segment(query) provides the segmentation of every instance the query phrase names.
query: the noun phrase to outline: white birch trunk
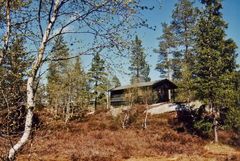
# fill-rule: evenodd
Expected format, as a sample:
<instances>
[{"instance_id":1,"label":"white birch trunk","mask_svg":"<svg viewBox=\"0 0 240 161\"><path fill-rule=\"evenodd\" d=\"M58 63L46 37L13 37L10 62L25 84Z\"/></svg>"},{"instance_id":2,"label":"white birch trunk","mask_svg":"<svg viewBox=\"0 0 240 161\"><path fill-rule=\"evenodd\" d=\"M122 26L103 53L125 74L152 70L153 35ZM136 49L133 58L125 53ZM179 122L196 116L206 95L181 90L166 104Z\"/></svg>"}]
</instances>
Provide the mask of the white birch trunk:
<instances>
[{"instance_id":1,"label":"white birch trunk","mask_svg":"<svg viewBox=\"0 0 240 161\"><path fill-rule=\"evenodd\" d=\"M143 126L145 130L147 128L147 124L148 110L148 103L146 106L146 110L144 122L144 126Z\"/></svg>"},{"instance_id":2,"label":"white birch trunk","mask_svg":"<svg viewBox=\"0 0 240 161\"><path fill-rule=\"evenodd\" d=\"M217 129L218 127L218 123L216 118L217 116L216 115L217 111L215 106L214 108L212 101L210 104L210 105L212 109L213 121L213 126L214 138L214 142L217 143L218 143L218 133Z\"/></svg>"},{"instance_id":3,"label":"white birch trunk","mask_svg":"<svg viewBox=\"0 0 240 161\"><path fill-rule=\"evenodd\" d=\"M129 118L129 111L127 110L126 109L125 113L122 123L122 127L124 130L127 126Z\"/></svg>"},{"instance_id":4,"label":"white birch trunk","mask_svg":"<svg viewBox=\"0 0 240 161\"><path fill-rule=\"evenodd\" d=\"M218 134L217 130L218 126L217 127L218 123L219 122L217 122L215 114L214 115L213 125L214 127L214 142L217 143L218 143Z\"/></svg>"},{"instance_id":5,"label":"white birch trunk","mask_svg":"<svg viewBox=\"0 0 240 161\"><path fill-rule=\"evenodd\" d=\"M56 0L55 4L54 5L54 9L50 20L48 24L41 42L39 49L38 54L34 62L33 61L31 72L28 78L27 85L27 113L26 117L24 133L23 134L19 141L11 148L8 155L8 159L11 160L15 159L16 155L16 154L23 146L27 142L31 132L33 115L33 110L35 106L34 98L35 92L34 94L33 86L38 70L40 67L42 63L42 61L46 46L50 33L56 20L59 9L60 0Z\"/></svg>"},{"instance_id":6,"label":"white birch trunk","mask_svg":"<svg viewBox=\"0 0 240 161\"><path fill-rule=\"evenodd\" d=\"M67 98L66 113L65 113L65 123L67 123L69 120L70 119L70 103L71 103L70 93L68 95L67 97L69 97ZM70 92L70 91L69 91Z\"/></svg>"},{"instance_id":7,"label":"white birch trunk","mask_svg":"<svg viewBox=\"0 0 240 161\"><path fill-rule=\"evenodd\" d=\"M27 113L26 117L24 133L20 140L10 149L8 157L9 160L13 160L14 159L16 154L27 141L30 135L31 131L32 123L33 113L33 109L35 106L34 101L33 84L33 77L29 77L28 79L27 86Z\"/></svg>"},{"instance_id":8,"label":"white birch trunk","mask_svg":"<svg viewBox=\"0 0 240 161\"><path fill-rule=\"evenodd\" d=\"M172 97L171 99L172 94L171 96L171 90L169 88L168 92L168 96L169 102L172 102Z\"/></svg>"}]
</instances>

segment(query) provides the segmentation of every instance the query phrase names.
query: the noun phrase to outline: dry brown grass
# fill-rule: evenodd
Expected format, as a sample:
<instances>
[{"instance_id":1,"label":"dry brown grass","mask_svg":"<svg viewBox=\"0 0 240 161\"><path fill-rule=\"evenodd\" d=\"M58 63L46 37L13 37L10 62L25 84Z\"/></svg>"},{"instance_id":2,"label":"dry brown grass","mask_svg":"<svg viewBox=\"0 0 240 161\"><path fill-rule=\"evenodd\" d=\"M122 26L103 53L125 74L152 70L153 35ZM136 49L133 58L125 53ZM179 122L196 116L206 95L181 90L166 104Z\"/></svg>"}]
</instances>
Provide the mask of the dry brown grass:
<instances>
[{"instance_id":1,"label":"dry brown grass","mask_svg":"<svg viewBox=\"0 0 240 161\"><path fill-rule=\"evenodd\" d=\"M141 160L145 161L156 160L197 160L193 158L197 158L209 160L233 159L237 161L238 157L238 153L233 153L224 155L211 152L206 148L208 145L206 141L196 136L193 136L187 133L179 133L168 123L177 116L175 113L171 113L149 117L148 124L148 128L144 130L140 127L144 118L141 114L135 115L135 119L129 127L128 129L122 129L119 118L113 119L107 112L100 112L81 121L73 121L67 124L60 120L55 120L45 112L40 112L39 116L43 123L39 129L34 134L34 139L26 145L17 158L21 161L26 160L53 160L64 161L68 160L73 161L113 161L124 160L133 161ZM6 140L0 138L0 149L4 149L2 145L6 144Z\"/></svg>"}]
</instances>

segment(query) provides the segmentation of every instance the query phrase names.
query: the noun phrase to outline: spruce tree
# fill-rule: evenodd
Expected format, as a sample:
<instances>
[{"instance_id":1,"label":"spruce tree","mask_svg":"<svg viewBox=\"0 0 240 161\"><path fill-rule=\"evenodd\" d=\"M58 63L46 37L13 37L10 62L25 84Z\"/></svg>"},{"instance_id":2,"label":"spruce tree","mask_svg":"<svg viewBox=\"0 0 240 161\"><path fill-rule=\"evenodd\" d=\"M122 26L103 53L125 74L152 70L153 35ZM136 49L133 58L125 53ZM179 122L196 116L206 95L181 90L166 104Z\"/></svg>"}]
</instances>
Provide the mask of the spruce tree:
<instances>
[{"instance_id":1,"label":"spruce tree","mask_svg":"<svg viewBox=\"0 0 240 161\"><path fill-rule=\"evenodd\" d=\"M131 83L139 82L142 81L150 81L149 75L150 69L149 64L147 64L146 59L146 54L144 53L144 49L142 46L142 41L136 36L134 41L132 42L132 46L130 60L130 65L129 69L131 72L132 77L131 78Z\"/></svg>"},{"instance_id":2,"label":"spruce tree","mask_svg":"<svg viewBox=\"0 0 240 161\"><path fill-rule=\"evenodd\" d=\"M205 0L201 2L205 5L205 7L201 14L200 19L197 25L196 34L196 55L194 67L194 81L196 90L197 98L205 102L212 109L214 137L215 142L218 142L218 136L217 132L218 124L217 119L218 115L217 114L221 108L226 107L231 103L234 93L232 79L232 71L236 68L235 59L236 56L235 53L236 46L234 42L226 39L225 30L227 26L222 17L220 10L222 7L220 0ZM230 65L227 63L232 62Z\"/></svg>"},{"instance_id":3,"label":"spruce tree","mask_svg":"<svg viewBox=\"0 0 240 161\"><path fill-rule=\"evenodd\" d=\"M67 96L66 96L68 89L68 85L66 85L72 81L68 79L69 65L69 60L63 58L68 58L70 54L69 55L69 50L66 43L64 41L62 36L60 36L55 39L55 42L52 50L51 57L52 61L49 64L49 68L47 78L48 82L47 87L47 91L49 100L49 104L54 108L55 117L59 114L59 110L64 110L59 108L60 106L65 109L66 104L66 100ZM62 59L58 61L56 61L58 59Z\"/></svg>"},{"instance_id":4,"label":"spruce tree","mask_svg":"<svg viewBox=\"0 0 240 161\"><path fill-rule=\"evenodd\" d=\"M112 86L113 88L121 86L121 85L120 81L116 75L114 75L112 79Z\"/></svg>"},{"instance_id":5,"label":"spruce tree","mask_svg":"<svg viewBox=\"0 0 240 161\"><path fill-rule=\"evenodd\" d=\"M5 108L7 107L6 102L7 101L9 105L9 106L13 107L15 106L19 106L20 103L26 100L26 80L27 72L30 66L30 62L32 61L32 57L25 51L25 47L24 46L25 40L22 38L16 37L13 41L13 45L10 45L9 52L9 53L4 57L2 66L0 68L0 93L1 97L0 98L0 110L1 108ZM3 99L6 98L6 100Z\"/></svg>"},{"instance_id":6,"label":"spruce tree","mask_svg":"<svg viewBox=\"0 0 240 161\"><path fill-rule=\"evenodd\" d=\"M26 95L26 79L32 58L30 54L26 52L25 47L25 42L26 42L23 38L19 37L15 37L12 44L9 46L8 53L3 59L2 64L0 67L0 110L1 116L0 127L0 133L8 135L12 134L16 134L23 131L24 127L23 121L25 117L24 113L26 112L24 107L27 96Z\"/></svg>"},{"instance_id":7,"label":"spruce tree","mask_svg":"<svg viewBox=\"0 0 240 161\"><path fill-rule=\"evenodd\" d=\"M75 104L77 107L81 107L78 109L83 109L87 107L88 106L89 98L89 91L87 83L87 79L88 79L86 74L81 64L80 58L77 58L74 65L73 69L71 73L71 76L73 80L73 89L72 94L74 98L73 100Z\"/></svg>"},{"instance_id":8,"label":"spruce tree","mask_svg":"<svg viewBox=\"0 0 240 161\"><path fill-rule=\"evenodd\" d=\"M240 134L240 71L237 71L235 72L234 81L235 97L234 102L235 100L235 105L228 109L225 122L226 122L226 126L234 131L239 134Z\"/></svg>"},{"instance_id":9,"label":"spruce tree","mask_svg":"<svg viewBox=\"0 0 240 161\"><path fill-rule=\"evenodd\" d=\"M105 68L105 61L101 58L99 53L96 53L93 58L92 61L91 67L89 71L90 86L92 91L92 97L94 100L94 106L95 110L97 109L97 105L100 103L102 103L106 102L106 98L105 95L107 91L107 82L108 84L107 78L107 74Z\"/></svg>"}]
</instances>

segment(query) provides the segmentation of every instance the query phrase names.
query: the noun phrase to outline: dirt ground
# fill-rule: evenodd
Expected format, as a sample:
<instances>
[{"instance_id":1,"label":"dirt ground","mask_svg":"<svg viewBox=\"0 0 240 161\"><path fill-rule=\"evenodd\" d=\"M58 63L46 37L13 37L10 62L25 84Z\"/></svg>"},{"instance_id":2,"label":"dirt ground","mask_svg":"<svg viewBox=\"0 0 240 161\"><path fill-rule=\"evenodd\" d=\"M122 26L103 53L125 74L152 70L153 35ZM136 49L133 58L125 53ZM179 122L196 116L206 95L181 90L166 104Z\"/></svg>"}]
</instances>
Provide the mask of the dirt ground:
<instances>
[{"instance_id":1,"label":"dirt ground","mask_svg":"<svg viewBox=\"0 0 240 161\"><path fill-rule=\"evenodd\" d=\"M240 155L239 146L235 146L233 138L236 138L236 135L232 133L220 132L219 134L220 144L215 144L211 143L211 138L206 139L184 132L176 132L174 122L176 118L176 112L152 116L149 117L147 129L142 129L143 116L139 115L135 115L132 119L132 124L126 129L121 129L121 117L114 118L106 112L101 112L83 119L72 121L66 124L60 120L54 120L50 113L41 110L38 114L42 123L38 129L33 133L33 137L18 155L17 160L22 161L28 160L45 161L79 161L118 161L122 160L129 161L203 161L223 161L227 160L240 161ZM2 155L6 153L10 145L9 139L0 136L0 152ZM12 143L19 138L11 138Z\"/></svg>"}]
</instances>

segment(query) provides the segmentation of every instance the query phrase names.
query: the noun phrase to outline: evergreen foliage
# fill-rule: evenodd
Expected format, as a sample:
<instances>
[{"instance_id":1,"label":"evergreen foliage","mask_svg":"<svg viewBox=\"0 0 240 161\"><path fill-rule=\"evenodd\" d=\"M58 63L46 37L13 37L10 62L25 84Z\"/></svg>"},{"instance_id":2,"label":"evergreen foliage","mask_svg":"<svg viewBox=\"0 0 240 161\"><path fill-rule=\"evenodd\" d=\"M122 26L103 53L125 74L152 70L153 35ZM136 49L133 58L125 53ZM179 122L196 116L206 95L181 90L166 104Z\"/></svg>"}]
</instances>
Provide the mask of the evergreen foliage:
<instances>
[{"instance_id":1,"label":"evergreen foliage","mask_svg":"<svg viewBox=\"0 0 240 161\"><path fill-rule=\"evenodd\" d=\"M144 53L144 49L142 46L142 41L136 36L134 41L132 43L131 55L130 60L130 65L129 70L130 70L132 74L131 81L132 84L136 82L146 81L150 81L149 75L150 69L149 64L147 64L146 59L146 54Z\"/></svg>"},{"instance_id":2,"label":"evergreen foliage","mask_svg":"<svg viewBox=\"0 0 240 161\"><path fill-rule=\"evenodd\" d=\"M174 62L172 63L176 64L175 71L177 71L177 75L176 73L178 79L177 83L179 88L178 89L178 95L177 99L178 101L187 102L193 101L195 97L193 89L192 73L192 69L194 60L194 54L195 36L194 31L197 20L197 16L198 10L197 8L193 6L193 2L189 0L180 0L179 2L175 4L175 7L173 11L171 24L173 29L174 34L176 38L175 40L177 45L177 50L181 53L177 56L179 57L174 56Z\"/></svg>"},{"instance_id":3,"label":"evergreen foliage","mask_svg":"<svg viewBox=\"0 0 240 161\"><path fill-rule=\"evenodd\" d=\"M88 79L87 75L83 69L82 65L81 64L80 58L77 58L73 69L71 73L71 77L73 78L73 92L72 90L73 99L75 103L75 105L81 109L85 109L88 107L90 98L89 90L89 86L87 83Z\"/></svg>"},{"instance_id":4,"label":"evergreen foliage","mask_svg":"<svg viewBox=\"0 0 240 161\"><path fill-rule=\"evenodd\" d=\"M227 89L232 88L231 80L232 73L236 68L235 58L236 56L235 50L237 45L230 39L226 40L224 31L227 27L226 23L225 23L219 10L221 5L219 1L213 1L211 4L209 1L205 4L207 8L203 11L197 26L196 35L197 33L196 46L196 55L194 67L194 71L195 83L197 91L198 97L208 103L210 102L220 104L222 104L222 98L225 98L226 96L221 98L221 95L224 96L223 91L227 92L226 88Z\"/></svg>"},{"instance_id":5,"label":"evergreen foliage","mask_svg":"<svg viewBox=\"0 0 240 161\"><path fill-rule=\"evenodd\" d=\"M160 76L164 78L168 78L170 80L172 79L172 75L176 75L176 71L175 73L174 68L173 60L172 60L174 56L179 56L179 53L176 53L176 44L175 37L174 35L172 26L165 23L162 23L163 33L158 39L159 41L159 47L158 49L154 49L154 52L158 54L159 55L158 64L156 65L156 69L160 72Z\"/></svg>"},{"instance_id":6,"label":"evergreen foliage","mask_svg":"<svg viewBox=\"0 0 240 161\"><path fill-rule=\"evenodd\" d=\"M75 116L80 115L82 110L87 108L89 103L89 88L87 84L87 77L83 69L79 58L76 59L75 63L72 63L71 59L68 59L70 55L68 47L64 41L62 35L56 39L53 49L52 56L51 54L53 60L61 59L58 61L51 61L49 65L47 90L48 95L49 103L53 109L53 112L56 118L60 117L67 121Z\"/></svg>"},{"instance_id":7,"label":"evergreen foliage","mask_svg":"<svg viewBox=\"0 0 240 161\"><path fill-rule=\"evenodd\" d=\"M92 96L91 97L94 101L94 107L96 111L97 107L97 106L99 103L102 104L106 102L106 99L105 95L107 91L108 82L107 78L107 74L105 68L105 61L101 58L99 53L96 53L93 58L92 61L91 67L89 71L90 87L92 92Z\"/></svg>"},{"instance_id":8,"label":"evergreen foliage","mask_svg":"<svg viewBox=\"0 0 240 161\"><path fill-rule=\"evenodd\" d=\"M16 37L9 49L9 53L4 57L2 66L0 68L0 96L1 94L0 101L0 109L2 109L8 107L13 107L18 106L25 101L26 101L26 80L27 72L30 66L30 62L32 61L32 57L25 51L25 47L24 46L25 40L22 38Z\"/></svg>"},{"instance_id":9,"label":"evergreen foliage","mask_svg":"<svg viewBox=\"0 0 240 161\"><path fill-rule=\"evenodd\" d=\"M173 29L174 34L177 38L175 39L178 49L177 49L181 54L179 55L183 56L183 62L184 62L190 66L192 65L193 61L193 49L195 37L193 33L194 32L194 28L196 24L197 16L198 9L193 6L193 2L190 0L180 0L179 2L175 4L175 7L172 14L172 20L171 24Z\"/></svg>"},{"instance_id":10,"label":"evergreen foliage","mask_svg":"<svg viewBox=\"0 0 240 161\"><path fill-rule=\"evenodd\" d=\"M49 64L48 77L47 75L48 82L47 89L49 101L49 104L55 107L55 111L57 115L58 111L59 106L64 106L65 102L63 96L64 98L64 93L66 93L67 88L66 76L64 77L68 72L68 70L69 60L62 60L60 61L51 61ZM52 50L52 56L51 54L52 59L65 58L69 57L69 50L65 42L64 41L62 36L60 36L55 39L55 43ZM70 81L68 78L67 80Z\"/></svg>"},{"instance_id":11,"label":"evergreen foliage","mask_svg":"<svg viewBox=\"0 0 240 161\"><path fill-rule=\"evenodd\" d=\"M195 59L193 72L194 76L194 84L196 91L197 98L203 101L210 106L213 110L213 123L215 138L215 142L219 141L218 140L217 135L217 128L218 124L216 120L218 116L217 113L222 108L226 107L230 108L233 104L235 99L235 94L233 80L234 70L236 69L236 65L235 61L236 53L235 54L236 44L232 40L226 39L225 30L227 26L222 17L220 10L222 8L220 0L209 1L203 1L205 8L202 12L196 30L196 55Z\"/></svg>"},{"instance_id":12,"label":"evergreen foliage","mask_svg":"<svg viewBox=\"0 0 240 161\"><path fill-rule=\"evenodd\" d=\"M158 65L157 63L156 69L160 72L160 76L171 80L173 79L177 84L179 88L177 92L178 94L176 100L183 102L188 102L194 99L194 92L192 92L193 88L192 75L192 68L193 64L194 56L193 46L195 45L195 35L193 34L195 27L197 19L197 15L198 9L193 6L193 2L189 0L181 0L176 3L174 8L172 12L172 20L170 24L162 23L163 32L162 37L158 38L159 42L159 48L153 51L159 55Z\"/></svg>"},{"instance_id":13,"label":"evergreen foliage","mask_svg":"<svg viewBox=\"0 0 240 161\"><path fill-rule=\"evenodd\" d=\"M113 88L121 86L121 82L120 81L116 75L114 75L112 79L112 84Z\"/></svg>"},{"instance_id":14,"label":"evergreen foliage","mask_svg":"<svg viewBox=\"0 0 240 161\"><path fill-rule=\"evenodd\" d=\"M235 100L234 98L235 104L229 109L228 110L226 116L226 121L225 119L226 125L227 127L232 129L237 132L240 133L240 73L239 71L235 73L234 82L235 88L234 86L235 90Z\"/></svg>"}]
</instances>

